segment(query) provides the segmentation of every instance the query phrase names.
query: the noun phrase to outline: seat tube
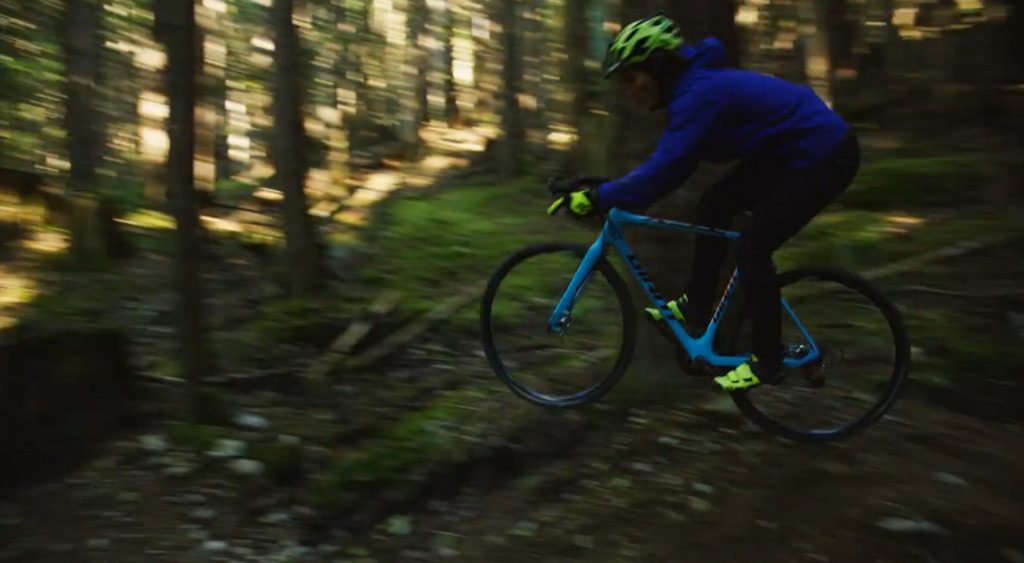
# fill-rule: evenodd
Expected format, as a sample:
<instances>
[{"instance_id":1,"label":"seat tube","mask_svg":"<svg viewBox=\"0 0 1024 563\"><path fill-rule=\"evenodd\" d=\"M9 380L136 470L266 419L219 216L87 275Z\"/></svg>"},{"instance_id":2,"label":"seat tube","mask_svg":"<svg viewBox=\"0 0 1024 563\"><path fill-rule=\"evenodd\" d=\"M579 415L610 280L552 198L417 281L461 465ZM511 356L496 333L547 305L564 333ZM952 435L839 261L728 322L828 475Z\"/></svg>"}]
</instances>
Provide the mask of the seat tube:
<instances>
[{"instance_id":1,"label":"seat tube","mask_svg":"<svg viewBox=\"0 0 1024 563\"><path fill-rule=\"evenodd\" d=\"M709 324L707 333L714 334L729 304L734 296L738 286L739 274L738 269L735 269L730 278Z\"/></svg>"}]
</instances>

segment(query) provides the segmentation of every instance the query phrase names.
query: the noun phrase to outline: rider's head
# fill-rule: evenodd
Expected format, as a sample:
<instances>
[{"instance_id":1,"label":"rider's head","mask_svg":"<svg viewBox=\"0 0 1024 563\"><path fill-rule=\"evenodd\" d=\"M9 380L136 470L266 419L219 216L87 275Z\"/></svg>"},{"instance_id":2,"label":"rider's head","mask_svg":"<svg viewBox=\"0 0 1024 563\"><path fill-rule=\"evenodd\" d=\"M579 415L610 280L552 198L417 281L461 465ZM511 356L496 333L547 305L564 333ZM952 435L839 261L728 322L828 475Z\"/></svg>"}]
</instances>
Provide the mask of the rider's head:
<instances>
[{"instance_id":1,"label":"rider's head","mask_svg":"<svg viewBox=\"0 0 1024 563\"><path fill-rule=\"evenodd\" d=\"M675 79L686 67L685 59L677 52L684 41L678 27L671 19L659 14L653 17L641 19L628 24L617 34L609 47L605 65L605 78L620 74L625 82L629 96L637 102L648 106L652 109L659 109L667 105Z\"/></svg>"}]
</instances>

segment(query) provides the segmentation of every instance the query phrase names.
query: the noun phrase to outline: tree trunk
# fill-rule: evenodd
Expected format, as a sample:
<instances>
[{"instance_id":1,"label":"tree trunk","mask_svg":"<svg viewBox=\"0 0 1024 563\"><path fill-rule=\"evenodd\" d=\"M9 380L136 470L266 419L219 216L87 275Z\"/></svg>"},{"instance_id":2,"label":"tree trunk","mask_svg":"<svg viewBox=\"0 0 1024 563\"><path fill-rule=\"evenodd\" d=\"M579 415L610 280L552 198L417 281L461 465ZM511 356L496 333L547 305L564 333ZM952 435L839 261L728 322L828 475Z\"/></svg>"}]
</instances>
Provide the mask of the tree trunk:
<instances>
[{"instance_id":1,"label":"tree trunk","mask_svg":"<svg viewBox=\"0 0 1024 563\"><path fill-rule=\"evenodd\" d=\"M67 83L66 129L68 136L68 151L70 163L69 190L73 192L83 192L93 189L96 179L96 169L103 144L99 125L95 119L97 112L97 89L99 78L99 3L95 0L69 0L66 5L65 48Z\"/></svg>"},{"instance_id":2,"label":"tree trunk","mask_svg":"<svg viewBox=\"0 0 1024 563\"><path fill-rule=\"evenodd\" d=\"M742 60L742 44L735 20L736 8L734 0L709 0L710 8L710 34L721 40L725 48L728 65L739 66Z\"/></svg>"},{"instance_id":3,"label":"tree trunk","mask_svg":"<svg viewBox=\"0 0 1024 563\"><path fill-rule=\"evenodd\" d=\"M503 86L501 94L502 102L501 122L503 134L500 142L498 158L500 174L507 177L514 176L520 172L521 166L519 161L522 151L524 136L522 118L518 98L522 90L522 62L518 34L518 16L517 3L513 0L500 0L499 22L502 28L502 45L504 49Z\"/></svg>"},{"instance_id":4,"label":"tree trunk","mask_svg":"<svg viewBox=\"0 0 1024 563\"><path fill-rule=\"evenodd\" d=\"M806 76L808 81L820 98L831 105L832 101L833 81L833 66L829 50L830 38L827 8L825 4L826 0L812 0L810 4L802 7L801 19L809 20L813 25L809 27L814 30L811 35L804 37L803 46Z\"/></svg>"},{"instance_id":5,"label":"tree trunk","mask_svg":"<svg viewBox=\"0 0 1024 563\"><path fill-rule=\"evenodd\" d=\"M825 16L829 42L828 47L833 68L849 68L852 64L854 37L854 26L850 19L849 8L847 0L828 0L825 9Z\"/></svg>"},{"instance_id":6,"label":"tree trunk","mask_svg":"<svg viewBox=\"0 0 1024 563\"><path fill-rule=\"evenodd\" d=\"M876 23L881 25L868 27L865 33L867 45L866 52L857 63L859 74L860 82L867 87L887 90L890 84L890 67L892 63L892 51L899 39L897 30L892 22L895 6L895 0L874 0L867 5L867 19L869 23Z\"/></svg>"},{"instance_id":7,"label":"tree trunk","mask_svg":"<svg viewBox=\"0 0 1024 563\"><path fill-rule=\"evenodd\" d=\"M100 114L98 87L100 71L99 43L100 39L100 5L94 0L72 0L66 4L64 45L67 73L66 91L67 99L65 117L70 165L68 188L72 212L70 216L71 245L70 254L78 265L94 265L108 257L111 251L108 238L105 233L114 228L109 208L101 210L101 205L95 198L97 170L104 144L102 126L96 116Z\"/></svg>"},{"instance_id":8,"label":"tree trunk","mask_svg":"<svg viewBox=\"0 0 1024 563\"><path fill-rule=\"evenodd\" d=\"M543 0L530 0L520 3L521 12L518 20L521 24L518 34L520 49L520 68L522 72L522 83L523 100L526 104L521 105L526 138L527 151L532 157L543 158L546 151L546 139L549 127L544 104L544 97L543 61L549 49L547 44L543 26L540 16Z\"/></svg>"},{"instance_id":9,"label":"tree trunk","mask_svg":"<svg viewBox=\"0 0 1024 563\"><path fill-rule=\"evenodd\" d=\"M587 0L566 0L564 15L566 34L565 38L567 55L565 73L568 88L570 92L575 92L570 105L568 119L570 126L575 130L577 137L571 156L571 168L579 172L583 164L583 144L586 140L581 135L587 115L590 90L586 67L587 51L589 38L587 22Z\"/></svg>"},{"instance_id":10,"label":"tree trunk","mask_svg":"<svg viewBox=\"0 0 1024 563\"><path fill-rule=\"evenodd\" d=\"M218 151L220 133L223 129L226 89L226 61L227 47L223 27L227 25L226 18L220 18L215 10L200 5L197 9L198 32L200 35L196 42L199 47L198 59L200 72L198 85L204 96L197 102L196 113L197 134L194 170L196 188L212 195L218 176L226 171L226 165L218 153L223 152L226 158L226 150Z\"/></svg>"},{"instance_id":11,"label":"tree trunk","mask_svg":"<svg viewBox=\"0 0 1024 563\"><path fill-rule=\"evenodd\" d=\"M659 131L663 128L665 119L663 113L653 114L645 108L640 108L629 100L621 79L615 79L611 89L610 111L612 115L611 134L608 146L608 169L612 175L620 175L625 173L648 154ZM653 13L658 8L654 2L632 1L625 0L621 2L619 20L623 27L630 22ZM679 20L678 14L669 13Z\"/></svg>"},{"instance_id":12,"label":"tree trunk","mask_svg":"<svg viewBox=\"0 0 1024 563\"><path fill-rule=\"evenodd\" d=\"M415 110L417 123L426 123L429 119L429 74L431 59L428 21L429 15L425 0L410 0L409 15L409 40L413 47L413 66L415 74L414 96L416 109Z\"/></svg>"},{"instance_id":13,"label":"tree trunk","mask_svg":"<svg viewBox=\"0 0 1024 563\"><path fill-rule=\"evenodd\" d=\"M344 99L338 95L340 91L351 91L351 85L346 76L351 36L347 35L337 38L340 44L335 53L332 71L332 106L335 111L334 117L328 125L328 153L327 162L332 194L347 195L346 182L348 178L348 166L349 144L346 126ZM347 12L343 4L339 2L332 5L334 23L332 31L338 30L340 26L347 24Z\"/></svg>"},{"instance_id":14,"label":"tree trunk","mask_svg":"<svg viewBox=\"0 0 1024 563\"><path fill-rule=\"evenodd\" d=\"M314 234L309 216L304 186L306 169L303 147L304 136L301 109L301 91L304 80L299 58L297 32L292 21L293 0L276 0L272 12L272 23L276 37L275 92L274 96L275 140L274 154L277 186L284 193L285 207L284 219L290 288L294 295L310 295L318 288L320 269Z\"/></svg>"},{"instance_id":15,"label":"tree trunk","mask_svg":"<svg viewBox=\"0 0 1024 563\"><path fill-rule=\"evenodd\" d=\"M444 62L443 66L444 86L445 114L446 121L449 127L454 127L459 120L459 114L453 69L454 59L455 19L453 3L457 0L447 0L444 10Z\"/></svg>"},{"instance_id":16,"label":"tree trunk","mask_svg":"<svg viewBox=\"0 0 1024 563\"><path fill-rule=\"evenodd\" d=\"M166 77L170 109L168 124L170 147L167 171L168 193L177 225L177 256L175 262L175 279L180 301L180 320L179 329L182 351L182 370L189 383L193 399L199 399L199 379L210 366L210 358L205 347L200 268L201 259L200 226L195 191L193 165L195 134L194 110L196 98L197 37L193 2L178 0L157 0L157 36L166 46L168 59Z\"/></svg>"}]
</instances>

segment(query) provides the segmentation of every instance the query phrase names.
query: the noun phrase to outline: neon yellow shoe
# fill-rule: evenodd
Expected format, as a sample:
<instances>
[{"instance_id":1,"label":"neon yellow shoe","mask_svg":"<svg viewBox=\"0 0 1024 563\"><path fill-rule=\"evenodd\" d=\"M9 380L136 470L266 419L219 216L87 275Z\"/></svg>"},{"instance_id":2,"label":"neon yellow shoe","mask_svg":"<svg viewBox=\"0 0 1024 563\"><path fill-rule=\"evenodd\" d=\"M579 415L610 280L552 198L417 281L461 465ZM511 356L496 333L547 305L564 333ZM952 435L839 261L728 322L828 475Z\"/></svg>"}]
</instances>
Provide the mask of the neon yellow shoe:
<instances>
[{"instance_id":1,"label":"neon yellow shoe","mask_svg":"<svg viewBox=\"0 0 1024 563\"><path fill-rule=\"evenodd\" d=\"M666 304L675 319L680 322L685 322L685 316L682 310L682 306L685 306L688 300L687 296L683 295L677 299L670 301ZM651 319L656 322L664 320L664 314L658 309L654 307L649 307L644 309L645 311Z\"/></svg>"},{"instance_id":2,"label":"neon yellow shoe","mask_svg":"<svg viewBox=\"0 0 1024 563\"><path fill-rule=\"evenodd\" d=\"M742 364L725 374L721 376L714 378L714 382L725 391L733 391L752 388L761 384L762 380L755 372L756 368L752 365L757 363L757 357L752 355L751 360Z\"/></svg>"}]
</instances>

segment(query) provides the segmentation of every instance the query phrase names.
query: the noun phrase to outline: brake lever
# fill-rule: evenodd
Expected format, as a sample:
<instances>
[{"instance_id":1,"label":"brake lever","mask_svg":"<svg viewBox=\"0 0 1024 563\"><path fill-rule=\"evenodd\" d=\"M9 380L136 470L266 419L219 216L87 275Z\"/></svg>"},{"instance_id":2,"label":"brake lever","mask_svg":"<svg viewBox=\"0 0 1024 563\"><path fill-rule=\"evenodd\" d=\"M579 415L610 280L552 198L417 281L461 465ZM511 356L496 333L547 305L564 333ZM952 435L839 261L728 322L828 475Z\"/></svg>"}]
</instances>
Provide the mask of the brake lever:
<instances>
[{"instance_id":1,"label":"brake lever","mask_svg":"<svg viewBox=\"0 0 1024 563\"><path fill-rule=\"evenodd\" d=\"M565 201L566 197L565 196L561 196L554 202L549 207L547 211L548 215L554 215L565 205Z\"/></svg>"}]
</instances>

